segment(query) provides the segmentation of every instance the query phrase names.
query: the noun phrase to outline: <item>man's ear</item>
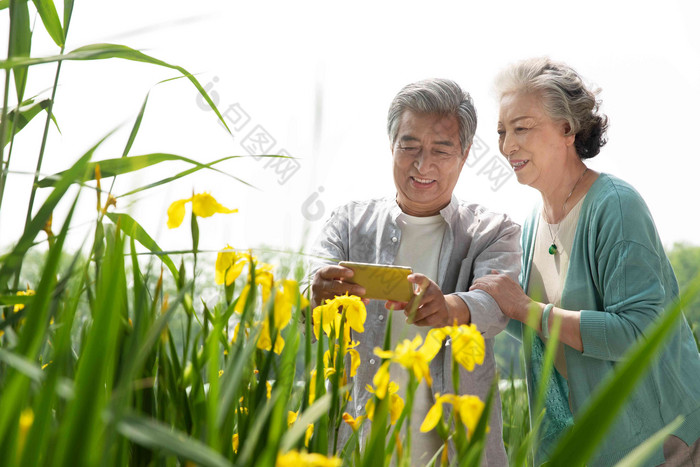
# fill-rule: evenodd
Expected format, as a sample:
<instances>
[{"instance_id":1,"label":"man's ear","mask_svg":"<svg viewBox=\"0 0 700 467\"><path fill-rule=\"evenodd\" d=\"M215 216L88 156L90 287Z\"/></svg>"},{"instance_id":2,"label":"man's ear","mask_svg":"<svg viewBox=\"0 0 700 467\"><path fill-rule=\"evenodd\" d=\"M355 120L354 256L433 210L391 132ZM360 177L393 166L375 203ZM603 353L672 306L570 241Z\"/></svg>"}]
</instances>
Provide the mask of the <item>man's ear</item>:
<instances>
[{"instance_id":1,"label":"man's ear","mask_svg":"<svg viewBox=\"0 0 700 467\"><path fill-rule=\"evenodd\" d=\"M471 143L466 149L463 154L462 162L462 166L463 165L469 155L470 149L472 145Z\"/></svg>"}]
</instances>

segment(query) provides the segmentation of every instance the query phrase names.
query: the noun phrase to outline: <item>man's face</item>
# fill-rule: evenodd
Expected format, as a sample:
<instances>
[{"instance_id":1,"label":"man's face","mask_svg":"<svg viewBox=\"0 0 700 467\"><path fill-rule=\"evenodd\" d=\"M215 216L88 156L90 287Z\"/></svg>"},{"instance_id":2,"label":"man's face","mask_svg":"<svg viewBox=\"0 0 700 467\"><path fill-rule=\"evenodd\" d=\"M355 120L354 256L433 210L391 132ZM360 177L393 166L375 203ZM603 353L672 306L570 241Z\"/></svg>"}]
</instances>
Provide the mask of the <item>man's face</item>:
<instances>
[{"instance_id":1,"label":"man's face","mask_svg":"<svg viewBox=\"0 0 700 467\"><path fill-rule=\"evenodd\" d=\"M460 143L458 122L455 116L442 116L433 114L417 113L407 109L402 114L395 143L392 148L394 181L397 189L397 200L400 207L406 214L421 217L435 215L449 203L466 158L469 148L462 153Z\"/></svg>"}]
</instances>

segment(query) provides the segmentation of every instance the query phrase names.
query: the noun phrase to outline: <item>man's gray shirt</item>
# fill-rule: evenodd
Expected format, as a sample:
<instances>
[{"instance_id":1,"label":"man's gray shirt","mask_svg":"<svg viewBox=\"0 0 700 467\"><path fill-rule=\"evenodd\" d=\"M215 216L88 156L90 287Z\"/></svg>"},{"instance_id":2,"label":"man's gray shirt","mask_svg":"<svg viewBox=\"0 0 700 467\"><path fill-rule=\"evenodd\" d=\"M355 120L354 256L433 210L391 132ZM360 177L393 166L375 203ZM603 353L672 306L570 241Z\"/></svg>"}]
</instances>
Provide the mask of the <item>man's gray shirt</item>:
<instances>
[{"instance_id":1,"label":"man's gray shirt","mask_svg":"<svg viewBox=\"0 0 700 467\"><path fill-rule=\"evenodd\" d=\"M520 227L505 215L491 212L479 205L462 203L453 196L449 204L439 212L447 223L439 256L437 283L444 294L457 294L469 308L472 322L484 336L486 348L483 365L477 365L473 372L460 371L460 393L479 396L484 402L493 381L496 365L493 350L493 337L506 327L508 319L501 311L494 299L483 290L468 291L473 279L489 274L494 270L507 274L517 281L521 265ZM311 279L320 267L340 260L393 265L401 240L401 231L397 224L397 218L402 212L393 197L349 203L335 210L326 223L313 248L313 254L324 259L317 259L310 270ZM361 342L357 348L361 358L361 364L354 378L349 378L352 385L352 399L348 405L348 412L355 417L363 413L364 407L371 395L365 388L372 380L381 362L372 350L383 345L388 311L381 300L371 300L367 307L367 317L364 334L353 334L353 340ZM501 404L499 394L496 390L492 408L489 438L482 465L505 466L507 461L502 439ZM448 341L429 366L433 380L433 394L452 392L450 347ZM341 443L349 433L346 428L341 428Z\"/></svg>"}]
</instances>

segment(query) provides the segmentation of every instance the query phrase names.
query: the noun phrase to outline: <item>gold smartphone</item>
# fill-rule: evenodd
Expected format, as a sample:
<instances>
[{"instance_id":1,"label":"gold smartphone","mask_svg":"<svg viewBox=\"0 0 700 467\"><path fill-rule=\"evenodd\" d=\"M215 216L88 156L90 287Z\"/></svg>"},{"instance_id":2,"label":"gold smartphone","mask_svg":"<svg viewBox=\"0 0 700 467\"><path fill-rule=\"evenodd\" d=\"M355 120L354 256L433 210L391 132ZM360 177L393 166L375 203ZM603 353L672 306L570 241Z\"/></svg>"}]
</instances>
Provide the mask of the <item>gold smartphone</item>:
<instances>
[{"instance_id":1,"label":"gold smartphone","mask_svg":"<svg viewBox=\"0 0 700 467\"><path fill-rule=\"evenodd\" d=\"M407 276L411 274L412 270L410 267L345 261L341 261L339 265L353 270L354 274L352 278L345 280L348 282L360 285L365 288L366 292L364 298L407 302L414 296L413 289L413 284L407 280Z\"/></svg>"}]
</instances>

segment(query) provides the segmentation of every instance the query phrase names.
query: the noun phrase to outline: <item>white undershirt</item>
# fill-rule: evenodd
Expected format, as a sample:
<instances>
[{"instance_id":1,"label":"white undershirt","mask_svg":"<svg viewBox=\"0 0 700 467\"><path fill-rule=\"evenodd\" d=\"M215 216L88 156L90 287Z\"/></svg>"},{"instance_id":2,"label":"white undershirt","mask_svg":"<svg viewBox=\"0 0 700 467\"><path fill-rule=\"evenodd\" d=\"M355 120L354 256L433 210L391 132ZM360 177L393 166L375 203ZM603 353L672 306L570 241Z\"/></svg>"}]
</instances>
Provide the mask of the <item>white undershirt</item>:
<instances>
[{"instance_id":1,"label":"white undershirt","mask_svg":"<svg viewBox=\"0 0 700 467\"><path fill-rule=\"evenodd\" d=\"M552 304L557 307L561 307L561 298L566 278L577 225L584 196L577 203L559 224L548 224L542 215L540 216L534 248L531 272L528 287L528 295L536 301ZM555 360L555 368L567 379L567 372L563 346L560 342ZM548 251L553 242L557 245L557 251L555 255L551 255ZM540 334L540 338L546 343L546 339Z\"/></svg>"},{"instance_id":2,"label":"white undershirt","mask_svg":"<svg viewBox=\"0 0 700 467\"><path fill-rule=\"evenodd\" d=\"M394 264L411 267L414 273L421 273L437 283L438 263L444 233L447 225L442 216L417 217L401 213L396 222L401 231L401 240ZM442 441L434 430L428 433L422 433L418 430L434 401L432 393L426 382L422 381L416 390L411 422L411 453L412 465L423 466L442 445ZM418 333L424 341L430 327L407 324L403 310L395 310L392 316L391 334L393 347L405 339L412 340ZM405 400L405 390L408 383L408 371L397 364L392 364L391 379L399 384L399 395Z\"/></svg>"}]
</instances>

